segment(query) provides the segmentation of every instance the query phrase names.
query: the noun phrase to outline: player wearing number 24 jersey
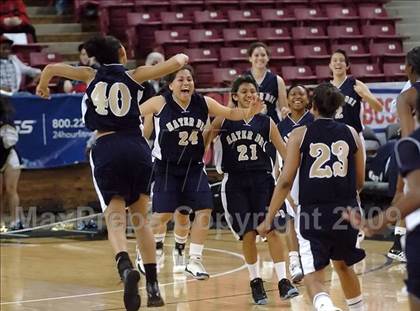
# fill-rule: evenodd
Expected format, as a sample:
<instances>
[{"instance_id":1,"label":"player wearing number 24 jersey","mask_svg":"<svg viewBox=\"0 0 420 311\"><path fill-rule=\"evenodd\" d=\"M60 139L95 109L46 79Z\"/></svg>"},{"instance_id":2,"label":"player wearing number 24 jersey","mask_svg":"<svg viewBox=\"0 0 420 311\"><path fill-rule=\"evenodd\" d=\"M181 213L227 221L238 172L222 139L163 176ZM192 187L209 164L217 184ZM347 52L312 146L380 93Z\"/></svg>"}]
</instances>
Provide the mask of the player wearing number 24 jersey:
<instances>
[{"instance_id":1,"label":"player wearing number 24 jersey","mask_svg":"<svg viewBox=\"0 0 420 311\"><path fill-rule=\"evenodd\" d=\"M140 116L139 105L142 101L143 88L140 84L145 81L161 77L182 67L188 60L187 55L179 54L161 64L154 66L142 66L130 71L123 66L127 61L125 50L115 37L95 37L87 41L84 46L89 56L95 58L101 66L97 71L89 67L74 67L64 64L50 64L43 70L37 90L38 95L45 98L49 97L48 83L54 75L89 83L82 107L86 126L97 133L96 142L92 148L90 158L94 183L105 217L110 241L114 251L119 275L124 284L124 302L126 310L134 311L139 309L141 302L138 290L139 272L135 270L129 257L125 229L121 227L121 219L126 219L125 206L129 207L131 214L137 215L132 219L137 241L145 240L141 245L154 245L150 227L144 220L147 216L148 195L151 172L151 158L150 149L140 131ZM156 274L156 261L153 262L155 252L154 248L143 247L142 251L150 260L145 267L147 279L146 286L149 306L162 306L164 302L160 294Z\"/></svg>"}]
</instances>

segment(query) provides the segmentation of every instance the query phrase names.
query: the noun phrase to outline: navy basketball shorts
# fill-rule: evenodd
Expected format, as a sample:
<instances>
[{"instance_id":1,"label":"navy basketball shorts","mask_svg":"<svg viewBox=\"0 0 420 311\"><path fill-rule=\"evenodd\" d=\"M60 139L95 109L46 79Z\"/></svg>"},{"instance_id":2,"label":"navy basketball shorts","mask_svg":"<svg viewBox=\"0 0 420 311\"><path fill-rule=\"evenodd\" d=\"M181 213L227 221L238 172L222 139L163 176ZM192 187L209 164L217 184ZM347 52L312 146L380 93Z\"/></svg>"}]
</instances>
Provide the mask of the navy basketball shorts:
<instances>
[{"instance_id":1,"label":"navy basketball shorts","mask_svg":"<svg viewBox=\"0 0 420 311\"><path fill-rule=\"evenodd\" d=\"M119 132L99 137L93 146L90 155L90 161L95 189L99 198L102 209L104 211L114 196L121 196L125 201L127 206L129 206L138 200L141 194L150 194L150 189L152 168L151 155L151 151L145 139L137 133L136 134L118 133Z\"/></svg>"},{"instance_id":2,"label":"navy basketball shorts","mask_svg":"<svg viewBox=\"0 0 420 311\"><path fill-rule=\"evenodd\" d=\"M181 174L175 170L158 168L154 170L154 180L152 188L152 211L158 213L173 213L177 210L188 212L213 208L213 198L208 181L208 178L203 166L199 165L185 170L185 173Z\"/></svg>"},{"instance_id":3,"label":"navy basketball shorts","mask_svg":"<svg viewBox=\"0 0 420 311\"><path fill-rule=\"evenodd\" d=\"M248 232L254 230L265 218L267 207L269 205L274 187L274 179L270 172L249 171L244 173L225 173L222 183L221 192L221 196L226 220L232 232L237 239L241 239Z\"/></svg>"},{"instance_id":4,"label":"navy basketball shorts","mask_svg":"<svg viewBox=\"0 0 420 311\"><path fill-rule=\"evenodd\" d=\"M329 265L330 260L344 261L347 266L351 266L360 261L365 257L365 251L356 247L358 231L352 227L349 223L341 219L343 208L336 208L336 206L326 205L317 205L315 206L298 206L295 221L296 232L299 244L299 250L304 274L308 274L322 269Z\"/></svg>"},{"instance_id":5,"label":"navy basketball shorts","mask_svg":"<svg viewBox=\"0 0 420 311\"><path fill-rule=\"evenodd\" d=\"M420 299L420 225L417 225L414 229L407 234L406 239L406 249L405 249L407 261L407 281L406 279L407 290L410 294Z\"/></svg>"}]
</instances>

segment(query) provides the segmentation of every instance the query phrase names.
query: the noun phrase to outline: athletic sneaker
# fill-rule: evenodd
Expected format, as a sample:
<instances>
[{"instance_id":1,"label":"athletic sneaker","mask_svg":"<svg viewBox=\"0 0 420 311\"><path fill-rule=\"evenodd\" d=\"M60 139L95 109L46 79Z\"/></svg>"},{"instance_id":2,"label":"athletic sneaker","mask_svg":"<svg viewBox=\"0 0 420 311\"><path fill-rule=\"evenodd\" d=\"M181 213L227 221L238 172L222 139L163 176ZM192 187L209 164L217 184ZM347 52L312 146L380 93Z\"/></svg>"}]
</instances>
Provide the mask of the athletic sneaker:
<instances>
[{"instance_id":1,"label":"athletic sneaker","mask_svg":"<svg viewBox=\"0 0 420 311\"><path fill-rule=\"evenodd\" d=\"M329 306L322 305L321 307L316 310L317 311L342 311L341 309L334 306L331 307Z\"/></svg>"},{"instance_id":2,"label":"athletic sneaker","mask_svg":"<svg viewBox=\"0 0 420 311\"><path fill-rule=\"evenodd\" d=\"M124 304L127 311L137 311L140 307L141 303L141 299L139 295L138 288L138 283L140 279L140 273L136 270L132 268L126 268L123 273L122 278L124 285Z\"/></svg>"},{"instance_id":3,"label":"athletic sneaker","mask_svg":"<svg viewBox=\"0 0 420 311\"><path fill-rule=\"evenodd\" d=\"M250 286L252 291L252 296L255 303L255 304L260 305L264 305L268 303L268 298L263 285L263 280L260 278L255 278L250 282Z\"/></svg>"},{"instance_id":4,"label":"athletic sneaker","mask_svg":"<svg viewBox=\"0 0 420 311\"><path fill-rule=\"evenodd\" d=\"M136 244L136 257L135 264L137 269L141 274L145 275L145 272L144 263L141 256L140 252Z\"/></svg>"},{"instance_id":5,"label":"athletic sneaker","mask_svg":"<svg viewBox=\"0 0 420 311\"><path fill-rule=\"evenodd\" d=\"M291 282L288 279L284 278L278 282L278 288L281 301L282 300L290 299L299 295L299 292L297 288L293 286Z\"/></svg>"},{"instance_id":6,"label":"athletic sneaker","mask_svg":"<svg viewBox=\"0 0 420 311\"><path fill-rule=\"evenodd\" d=\"M172 258L173 256L173 273L182 273L185 271L186 267L186 262L184 248L185 248L185 244L178 244L177 242L177 246L173 249Z\"/></svg>"},{"instance_id":7,"label":"athletic sneaker","mask_svg":"<svg viewBox=\"0 0 420 311\"><path fill-rule=\"evenodd\" d=\"M159 273L161 268L165 267L164 266L164 254L163 249L156 249L156 264L157 272ZM140 252L137 246L136 247L136 258L135 263L136 267L141 274L145 275L144 263L141 256Z\"/></svg>"},{"instance_id":8,"label":"athletic sneaker","mask_svg":"<svg viewBox=\"0 0 420 311\"><path fill-rule=\"evenodd\" d=\"M198 280L207 280L209 277L209 275L205 269L202 263L201 259L194 258L190 258L189 262L188 263L185 268L185 272L193 277Z\"/></svg>"},{"instance_id":9,"label":"athletic sneaker","mask_svg":"<svg viewBox=\"0 0 420 311\"><path fill-rule=\"evenodd\" d=\"M303 271L301 267L300 262L299 260L292 260L294 261L290 261L289 267L289 271L293 283L298 283L302 280L304 276Z\"/></svg>"},{"instance_id":10,"label":"athletic sneaker","mask_svg":"<svg viewBox=\"0 0 420 311\"><path fill-rule=\"evenodd\" d=\"M159 307L164 305L165 304L161 296L157 280L156 282L152 283L148 283L146 284L146 288L148 299L147 306L150 307Z\"/></svg>"},{"instance_id":11,"label":"athletic sneaker","mask_svg":"<svg viewBox=\"0 0 420 311\"><path fill-rule=\"evenodd\" d=\"M389 251L387 255L387 257L398 261L406 263L407 261L405 254L405 252L401 249L396 248L392 247Z\"/></svg>"}]
</instances>

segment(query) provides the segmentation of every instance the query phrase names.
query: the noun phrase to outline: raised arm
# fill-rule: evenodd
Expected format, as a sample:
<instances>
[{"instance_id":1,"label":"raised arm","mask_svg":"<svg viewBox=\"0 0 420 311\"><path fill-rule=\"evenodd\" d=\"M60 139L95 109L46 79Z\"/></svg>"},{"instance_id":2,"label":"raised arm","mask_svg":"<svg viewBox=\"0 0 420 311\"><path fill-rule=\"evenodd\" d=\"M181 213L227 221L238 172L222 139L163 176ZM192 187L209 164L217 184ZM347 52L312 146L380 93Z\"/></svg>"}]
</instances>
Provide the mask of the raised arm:
<instances>
[{"instance_id":1,"label":"raised arm","mask_svg":"<svg viewBox=\"0 0 420 311\"><path fill-rule=\"evenodd\" d=\"M53 77L57 76L73 80L82 81L88 84L94 77L96 72L93 68L84 66L76 67L67 64L61 63L57 63L55 64L50 64L45 67L41 73L39 83L36 90L36 94L44 98L49 98L49 93L48 84Z\"/></svg>"},{"instance_id":2,"label":"raised arm","mask_svg":"<svg viewBox=\"0 0 420 311\"><path fill-rule=\"evenodd\" d=\"M236 108L238 107L233 108L227 107L222 105L212 98L205 96L205 98L208 108L209 114L220 117L235 121L237 121L251 118L254 115L260 112L262 108L262 104L259 98L255 97L255 101L251 104L249 108Z\"/></svg>"},{"instance_id":3,"label":"raised arm","mask_svg":"<svg viewBox=\"0 0 420 311\"><path fill-rule=\"evenodd\" d=\"M283 159L286 157L286 145L281 137L280 133L277 127L272 119L270 119L270 139L276 149L280 154Z\"/></svg>"},{"instance_id":4,"label":"raised arm","mask_svg":"<svg viewBox=\"0 0 420 311\"><path fill-rule=\"evenodd\" d=\"M141 66L129 72L129 73L133 78L135 80L140 84L148 80L154 80L160 78L169 74L181 68L188 63L188 56L184 54L177 54L166 61L152 66Z\"/></svg>"},{"instance_id":5,"label":"raised arm","mask_svg":"<svg viewBox=\"0 0 420 311\"><path fill-rule=\"evenodd\" d=\"M165 104L165 99L163 96L159 95L160 96L155 96L150 98L139 106L140 114L145 117L149 115L158 114L161 110Z\"/></svg>"},{"instance_id":6,"label":"raised arm","mask_svg":"<svg viewBox=\"0 0 420 311\"><path fill-rule=\"evenodd\" d=\"M150 139L152 133L154 128L153 119L153 114L149 114L144 116L143 127L143 135L146 139Z\"/></svg>"},{"instance_id":7,"label":"raised arm","mask_svg":"<svg viewBox=\"0 0 420 311\"><path fill-rule=\"evenodd\" d=\"M286 86L284 80L279 76L277 76L278 88L278 94L277 107L281 115L281 119L285 119L283 118L290 112L287 103L287 97Z\"/></svg>"},{"instance_id":8,"label":"raised arm","mask_svg":"<svg viewBox=\"0 0 420 311\"><path fill-rule=\"evenodd\" d=\"M363 98L362 99L368 103L371 108L377 112L379 112L383 110L383 106L379 100L374 96L366 85L362 82L358 80L356 80L356 85L355 83L354 89L359 96Z\"/></svg>"}]
</instances>

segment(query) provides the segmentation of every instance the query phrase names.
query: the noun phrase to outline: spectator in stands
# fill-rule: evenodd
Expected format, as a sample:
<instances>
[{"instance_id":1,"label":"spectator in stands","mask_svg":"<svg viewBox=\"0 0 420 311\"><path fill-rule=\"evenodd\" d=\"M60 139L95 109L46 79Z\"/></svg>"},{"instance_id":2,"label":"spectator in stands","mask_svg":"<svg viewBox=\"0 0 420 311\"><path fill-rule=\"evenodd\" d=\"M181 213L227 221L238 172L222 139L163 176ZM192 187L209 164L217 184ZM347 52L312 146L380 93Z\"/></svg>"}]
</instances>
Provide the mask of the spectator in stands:
<instances>
[{"instance_id":1,"label":"spectator in stands","mask_svg":"<svg viewBox=\"0 0 420 311\"><path fill-rule=\"evenodd\" d=\"M145 65L151 66L164 62L165 60L164 56L161 53L157 52L152 52L148 54L146 58ZM162 86L162 80L149 80L148 82L152 85L155 91L157 94Z\"/></svg>"},{"instance_id":2,"label":"spectator in stands","mask_svg":"<svg viewBox=\"0 0 420 311\"><path fill-rule=\"evenodd\" d=\"M0 34L7 33L23 33L30 34L34 42L37 42L37 39L35 29L31 24L28 16L26 10L26 6L22 0L2 0L0 3Z\"/></svg>"},{"instance_id":3,"label":"spectator in stands","mask_svg":"<svg viewBox=\"0 0 420 311\"><path fill-rule=\"evenodd\" d=\"M63 79L59 83L57 88L60 92L67 93L85 93L87 86L85 82L79 81L74 81ZM78 46L79 56L79 63L75 66L89 66L95 69L99 69L99 66L94 58L95 57L89 57L82 43Z\"/></svg>"},{"instance_id":4,"label":"spectator in stands","mask_svg":"<svg viewBox=\"0 0 420 311\"><path fill-rule=\"evenodd\" d=\"M0 89L3 91L9 92L13 94L19 92L21 85L22 80L24 75L27 75L33 78L34 82L37 82L40 76L41 70L36 68L33 68L22 63L17 56L11 53L11 46L13 45L13 41L1 35L0 40Z\"/></svg>"},{"instance_id":5,"label":"spectator in stands","mask_svg":"<svg viewBox=\"0 0 420 311\"><path fill-rule=\"evenodd\" d=\"M23 229L23 225L18 215L17 210L19 203L19 198L17 190L21 169L20 164L20 160L14 147L18 140L18 134L13 121L13 110L8 97L0 96L0 194L0 205L5 204L6 210L9 210L11 218L10 223L7 228L5 223L2 223L0 230L2 232L6 231ZM4 222L3 208L1 211L1 218Z\"/></svg>"},{"instance_id":6,"label":"spectator in stands","mask_svg":"<svg viewBox=\"0 0 420 311\"><path fill-rule=\"evenodd\" d=\"M60 16L65 14L68 9L69 4L68 0L55 0L55 6L56 14Z\"/></svg>"}]
</instances>

